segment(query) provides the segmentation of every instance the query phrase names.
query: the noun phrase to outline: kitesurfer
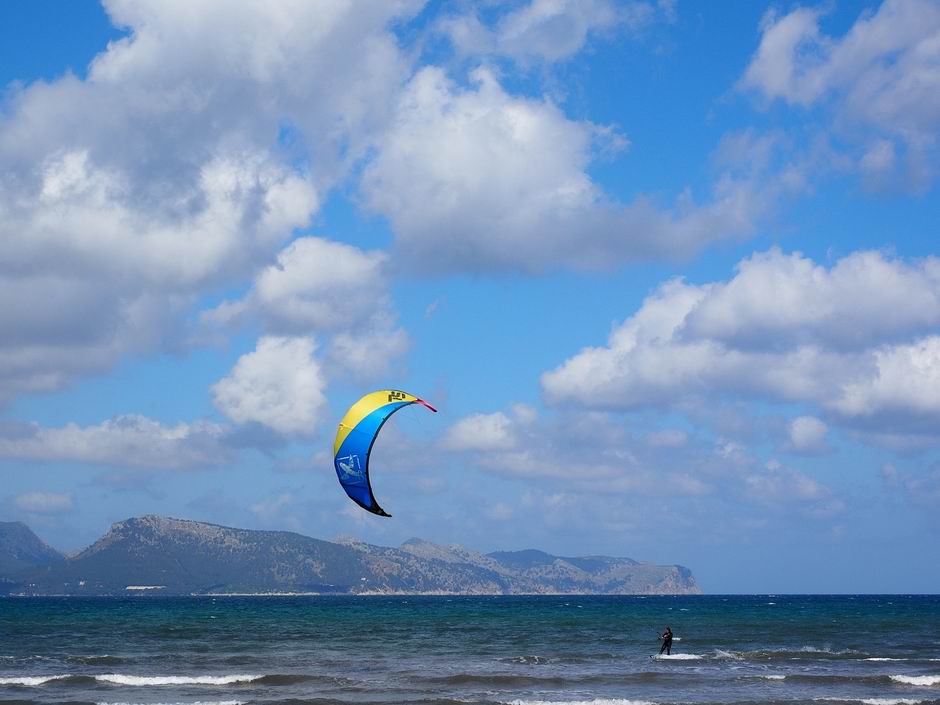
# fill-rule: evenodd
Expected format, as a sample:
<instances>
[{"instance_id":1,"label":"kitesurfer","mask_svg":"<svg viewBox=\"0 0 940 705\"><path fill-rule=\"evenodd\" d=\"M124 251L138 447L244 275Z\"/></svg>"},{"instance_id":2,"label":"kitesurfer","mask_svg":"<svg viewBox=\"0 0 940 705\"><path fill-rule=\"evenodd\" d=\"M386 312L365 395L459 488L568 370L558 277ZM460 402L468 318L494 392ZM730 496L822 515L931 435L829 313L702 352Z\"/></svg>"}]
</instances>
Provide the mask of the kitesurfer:
<instances>
[{"instance_id":1,"label":"kitesurfer","mask_svg":"<svg viewBox=\"0 0 940 705\"><path fill-rule=\"evenodd\" d=\"M673 636L671 628L667 626L660 638L663 642L659 653L660 656L664 652L669 656L671 653L671 647Z\"/></svg>"}]
</instances>

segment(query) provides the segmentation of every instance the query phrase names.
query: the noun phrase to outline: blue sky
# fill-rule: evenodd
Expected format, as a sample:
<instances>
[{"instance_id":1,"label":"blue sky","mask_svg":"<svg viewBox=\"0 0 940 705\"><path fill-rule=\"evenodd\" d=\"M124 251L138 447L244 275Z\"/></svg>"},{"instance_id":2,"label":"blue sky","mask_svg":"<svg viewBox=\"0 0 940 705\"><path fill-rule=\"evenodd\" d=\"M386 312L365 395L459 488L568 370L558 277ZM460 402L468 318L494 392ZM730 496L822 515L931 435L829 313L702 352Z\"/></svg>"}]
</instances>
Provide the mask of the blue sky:
<instances>
[{"instance_id":1,"label":"blue sky","mask_svg":"<svg viewBox=\"0 0 940 705\"><path fill-rule=\"evenodd\" d=\"M537 547L560 554L611 554L690 566L708 592L936 592L940 566L926 559L940 535L940 265L937 255L940 7L926 0L725 6L713 3L526 0L501 3L376 2L144 4L109 2L5 3L0 9L0 229L0 515L27 523L58 548L79 550L126 516L156 513L245 527L292 530L327 539L344 533L389 546L413 536L485 550ZM406 408L384 430L371 458L373 487L392 519L373 518L348 501L336 482L330 451L337 420L358 395L388 386L428 399L441 413Z\"/></svg>"}]
</instances>

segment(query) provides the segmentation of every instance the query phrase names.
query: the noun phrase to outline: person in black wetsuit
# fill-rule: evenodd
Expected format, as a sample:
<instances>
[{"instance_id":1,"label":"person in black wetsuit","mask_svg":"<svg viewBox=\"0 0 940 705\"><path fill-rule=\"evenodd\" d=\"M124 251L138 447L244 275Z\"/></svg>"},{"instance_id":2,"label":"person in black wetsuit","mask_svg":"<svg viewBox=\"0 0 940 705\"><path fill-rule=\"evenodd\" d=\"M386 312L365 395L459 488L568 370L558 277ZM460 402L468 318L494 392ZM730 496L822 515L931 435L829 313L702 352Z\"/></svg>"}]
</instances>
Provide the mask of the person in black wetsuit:
<instances>
[{"instance_id":1,"label":"person in black wetsuit","mask_svg":"<svg viewBox=\"0 0 940 705\"><path fill-rule=\"evenodd\" d=\"M667 655L671 655L671 647L673 636L671 629L667 626L664 632L661 636L662 644L659 654L662 655L664 651Z\"/></svg>"}]
</instances>

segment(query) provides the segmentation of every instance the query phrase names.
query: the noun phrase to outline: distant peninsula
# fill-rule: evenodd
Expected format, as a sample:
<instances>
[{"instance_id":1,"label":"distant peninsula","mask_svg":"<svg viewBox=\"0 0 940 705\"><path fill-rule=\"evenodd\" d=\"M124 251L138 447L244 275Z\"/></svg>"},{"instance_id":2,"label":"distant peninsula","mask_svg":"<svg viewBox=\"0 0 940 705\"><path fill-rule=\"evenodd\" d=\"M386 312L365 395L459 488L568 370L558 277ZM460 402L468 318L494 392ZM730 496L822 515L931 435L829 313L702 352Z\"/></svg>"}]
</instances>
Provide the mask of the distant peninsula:
<instances>
[{"instance_id":1,"label":"distant peninsula","mask_svg":"<svg viewBox=\"0 0 940 705\"><path fill-rule=\"evenodd\" d=\"M41 541L27 526L19 522L0 522L0 595L69 595L110 596L121 595L422 594L471 595L498 594L701 594L689 569L678 565L656 565L607 556L559 557L538 550L504 551L485 554L456 545L444 546L414 538L395 548L376 546L353 540L325 541L290 532L239 529L194 521L150 515L115 523L103 537L73 557L67 557Z\"/></svg>"}]
</instances>

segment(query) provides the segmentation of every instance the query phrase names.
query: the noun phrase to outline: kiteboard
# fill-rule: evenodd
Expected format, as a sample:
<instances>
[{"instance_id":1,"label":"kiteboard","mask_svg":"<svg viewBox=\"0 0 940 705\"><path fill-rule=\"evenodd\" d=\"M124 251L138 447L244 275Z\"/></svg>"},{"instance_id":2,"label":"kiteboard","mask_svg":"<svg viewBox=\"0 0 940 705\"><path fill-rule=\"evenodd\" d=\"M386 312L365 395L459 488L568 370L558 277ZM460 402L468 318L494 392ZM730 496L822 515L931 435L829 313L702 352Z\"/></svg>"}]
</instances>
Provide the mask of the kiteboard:
<instances>
[{"instance_id":1,"label":"kiteboard","mask_svg":"<svg viewBox=\"0 0 940 705\"><path fill-rule=\"evenodd\" d=\"M665 661L670 660L680 661L691 660L702 660L703 658L701 655L685 653L679 653L677 654L662 654L650 655L651 660L661 660Z\"/></svg>"}]
</instances>

